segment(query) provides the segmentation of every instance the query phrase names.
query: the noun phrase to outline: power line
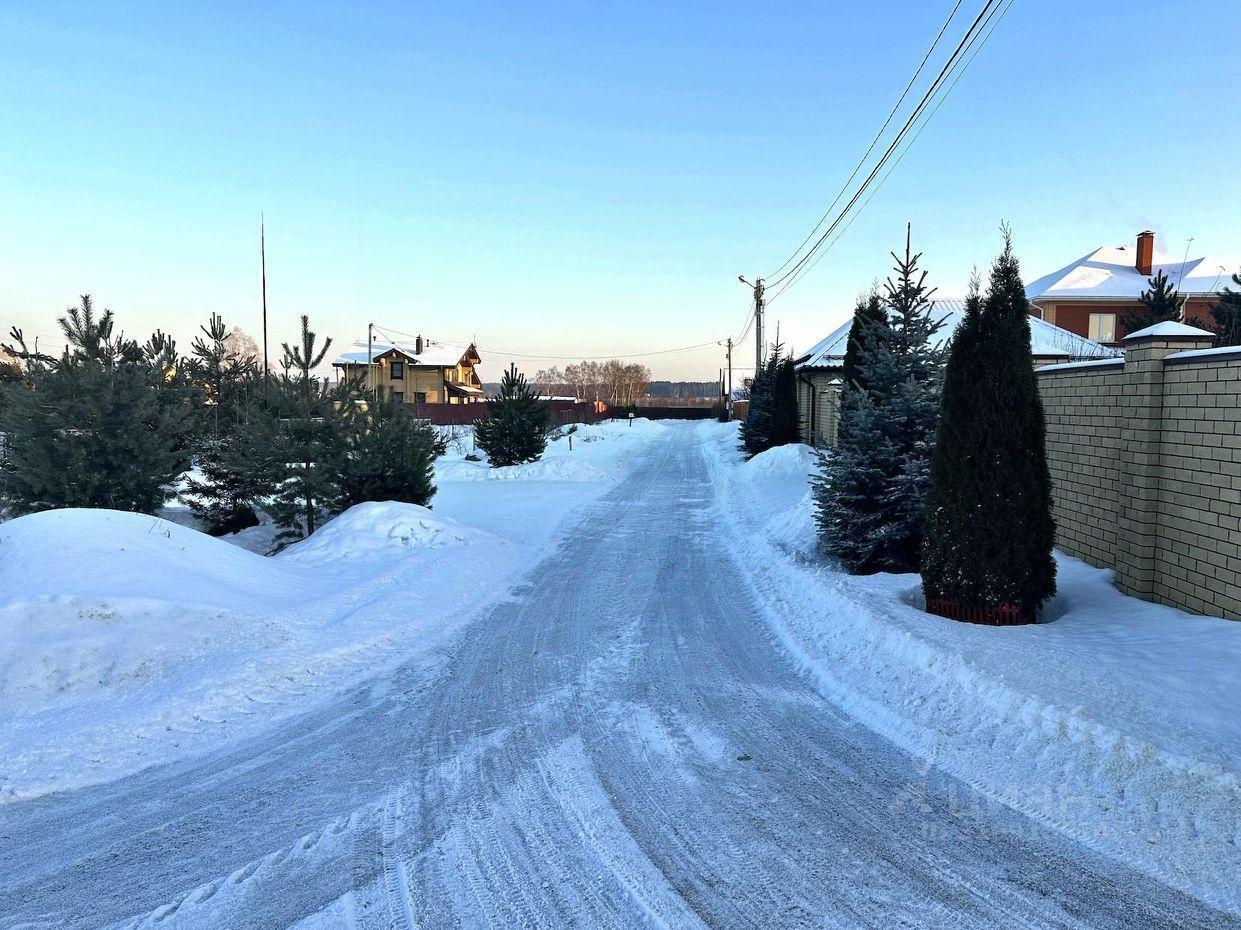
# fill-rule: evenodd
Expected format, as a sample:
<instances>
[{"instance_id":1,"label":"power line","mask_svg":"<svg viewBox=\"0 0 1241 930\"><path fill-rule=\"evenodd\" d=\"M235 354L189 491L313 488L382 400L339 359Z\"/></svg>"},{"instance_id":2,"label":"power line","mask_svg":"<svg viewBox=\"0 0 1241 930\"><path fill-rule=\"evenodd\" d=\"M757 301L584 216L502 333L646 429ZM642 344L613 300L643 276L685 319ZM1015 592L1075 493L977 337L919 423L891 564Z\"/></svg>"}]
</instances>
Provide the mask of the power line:
<instances>
[{"instance_id":1,"label":"power line","mask_svg":"<svg viewBox=\"0 0 1241 930\"><path fill-rule=\"evenodd\" d=\"M956 66L968 45L972 45L991 17L1002 4L1002 0L986 0L985 4L932 83L867 177L857 189L849 201L808 251L790 268L767 286L777 286L797 273L815 254L834 231L874 181L943 84L947 76Z\"/></svg>"},{"instance_id":2,"label":"power line","mask_svg":"<svg viewBox=\"0 0 1241 930\"><path fill-rule=\"evenodd\" d=\"M963 0L957 0L933 41L880 128L873 138L846 181L810 232L783 264L768 275L769 278L779 274L792 262L821 227L854 180L880 140L914 84L917 80L946 30L954 18Z\"/></svg>"},{"instance_id":3,"label":"power line","mask_svg":"<svg viewBox=\"0 0 1241 930\"><path fill-rule=\"evenodd\" d=\"M981 30L977 33L969 56L959 68L955 70L955 76L945 92L939 98L934 108L922 118L917 130L905 145L897 158L870 192L860 208L851 215L847 223L825 248L792 279L787 282L769 299L768 304L772 303L813 269L849 229L855 220L903 160L943 104L1008 12L1015 0L1007 0L1001 9L997 6L984 24L984 28L991 23L984 36Z\"/></svg>"}]
</instances>

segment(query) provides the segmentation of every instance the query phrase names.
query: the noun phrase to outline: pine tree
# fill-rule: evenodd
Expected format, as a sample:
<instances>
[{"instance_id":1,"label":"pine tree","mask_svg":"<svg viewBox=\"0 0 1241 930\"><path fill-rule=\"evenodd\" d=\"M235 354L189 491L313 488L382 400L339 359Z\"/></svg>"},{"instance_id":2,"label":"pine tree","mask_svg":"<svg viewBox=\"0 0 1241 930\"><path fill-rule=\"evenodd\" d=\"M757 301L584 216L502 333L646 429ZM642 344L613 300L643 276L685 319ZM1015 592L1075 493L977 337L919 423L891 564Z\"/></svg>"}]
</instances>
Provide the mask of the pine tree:
<instances>
[{"instance_id":1,"label":"pine tree","mask_svg":"<svg viewBox=\"0 0 1241 930\"><path fill-rule=\"evenodd\" d=\"M824 460L814 485L821 545L852 574L882 571L906 572L916 570L921 547L922 525L943 364L943 350L933 344L941 323L933 319L925 272L917 268L921 255L912 253L908 233L904 257L892 253L895 275L885 282L883 305L885 320L871 319L863 328L857 343L857 377L843 388L836 450Z\"/></svg>"},{"instance_id":2,"label":"pine tree","mask_svg":"<svg viewBox=\"0 0 1241 930\"><path fill-rule=\"evenodd\" d=\"M1160 269L1155 276L1148 280L1148 289L1144 290L1139 297L1139 307L1129 311L1125 314L1122 320L1126 334L1132 333L1161 322L1179 320L1181 316L1183 301L1175 286L1171 285L1164 271Z\"/></svg>"},{"instance_id":3,"label":"pine tree","mask_svg":"<svg viewBox=\"0 0 1241 930\"><path fill-rule=\"evenodd\" d=\"M477 421L475 428L475 443L487 454L492 467L501 467L537 460L545 450L550 422L550 414L547 404L539 399L513 364L503 376L498 396L489 402L488 416Z\"/></svg>"},{"instance_id":4,"label":"pine tree","mask_svg":"<svg viewBox=\"0 0 1241 930\"><path fill-rule=\"evenodd\" d=\"M342 461L342 471L339 479L342 508L368 501L398 501L426 506L434 495L433 465L442 448L430 423L411 415L403 404L390 398L369 400L364 406L354 407L355 414L342 422L347 435L348 452Z\"/></svg>"},{"instance_id":5,"label":"pine tree","mask_svg":"<svg viewBox=\"0 0 1241 930\"><path fill-rule=\"evenodd\" d=\"M237 355L232 343L234 333L229 331L222 317L213 313L206 325L200 327L201 335L195 337L191 345L191 357L186 361L190 376L199 389L202 403L205 408L207 432L214 438L234 429L256 386L256 367L252 357Z\"/></svg>"},{"instance_id":6,"label":"pine tree","mask_svg":"<svg viewBox=\"0 0 1241 930\"><path fill-rule=\"evenodd\" d=\"M14 515L63 507L96 507L150 513L162 506L175 480L188 466L189 413L178 403L169 403L160 393L168 387L163 370L148 364L142 348L114 332L114 319L110 310L97 317L89 296L84 296L80 307L72 307L58 323L69 344L59 359L26 355L30 363L25 380L6 384L0 431L6 434L0 465L6 505Z\"/></svg>"},{"instance_id":7,"label":"pine tree","mask_svg":"<svg viewBox=\"0 0 1241 930\"><path fill-rule=\"evenodd\" d=\"M844 384L858 384L864 387L861 381L861 373L858 361L859 348L866 335L874 331L874 327L879 326L878 334L882 334L882 328L887 326L887 316L879 291L872 289L868 294L859 297L855 307L853 319L847 339L845 354L843 360L841 379Z\"/></svg>"},{"instance_id":8,"label":"pine tree","mask_svg":"<svg viewBox=\"0 0 1241 930\"><path fill-rule=\"evenodd\" d=\"M973 284L964 322L954 337L945 379L926 510L926 533L922 568L923 588L928 599L944 599L965 610L987 610L1013 606L1030 617L1055 590L1054 537L1049 470L1046 462L1043 413L1030 348L1029 307L1007 229L1004 250L993 264L985 302Z\"/></svg>"},{"instance_id":9,"label":"pine tree","mask_svg":"<svg viewBox=\"0 0 1241 930\"><path fill-rule=\"evenodd\" d=\"M329 338L319 347L316 334L310 330L307 316L301 316L301 342L295 347L283 343L282 375L272 380L268 398L271 408L265 412L266 423L260 433L268 438L258 456L260 472L273 486L273 494L266 507L281 531L276 540L280 547L314 533L324 517L338 512L341 498L338 479L345 450L341 432L338 427L339 401L353 402L347 387L331 391L310 372L321 364L333 340Z\"/></svg>"},{"instance_id":10,"label":"pine tree","mask_svg":"<svg viewBox=\"0 0 1241 930\"><path fill-rule=\"evenodd\" d=\"M1216 330L1216 346L1220 347L1241 345L1241 290L1233 290L1226 286L1218 293L1218 301L1211 307ZM1241 273L1234 273L1231 281L1241 289Z\"/></svg>"}]
</instances>

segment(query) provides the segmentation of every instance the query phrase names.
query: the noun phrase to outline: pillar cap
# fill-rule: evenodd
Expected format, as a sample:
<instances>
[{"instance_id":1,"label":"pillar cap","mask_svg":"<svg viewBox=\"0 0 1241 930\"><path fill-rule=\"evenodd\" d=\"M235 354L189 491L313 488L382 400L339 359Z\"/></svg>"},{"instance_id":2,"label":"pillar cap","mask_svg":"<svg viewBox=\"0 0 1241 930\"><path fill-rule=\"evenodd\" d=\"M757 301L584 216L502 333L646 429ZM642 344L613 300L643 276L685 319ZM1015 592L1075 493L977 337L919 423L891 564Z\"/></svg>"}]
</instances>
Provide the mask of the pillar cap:
<instances>
[{"instance_id":1,"label":"pillar cap","mask_svg":"<svg viewBox=\"0 0 1241 930\"><path fill-rule=\"evenodd\" d=\"M1124 341L1155 338L1214 338L1214 334L1205 330L1174 321L1164 321L1142 329L1124 337Z\"/></svg>"}]
</instances>

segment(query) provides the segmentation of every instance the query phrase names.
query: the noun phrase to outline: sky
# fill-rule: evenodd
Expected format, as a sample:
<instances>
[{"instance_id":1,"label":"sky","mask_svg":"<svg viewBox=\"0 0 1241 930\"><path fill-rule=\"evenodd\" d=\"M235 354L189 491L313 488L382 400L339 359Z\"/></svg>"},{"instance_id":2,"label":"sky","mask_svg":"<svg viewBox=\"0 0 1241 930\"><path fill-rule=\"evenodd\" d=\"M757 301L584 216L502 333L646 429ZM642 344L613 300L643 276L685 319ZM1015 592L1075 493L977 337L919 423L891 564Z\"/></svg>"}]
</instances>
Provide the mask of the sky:
<instances>
[{"instance_id":1,"label":"sky","mask_svg":"<svg viewBox=\"0 0 1241 930\"><path fill-rule=\"evenodd\" d=\"M719 341L741 330L750 293L736 279L769 274L794 251L848 176L952 6L950 0L778 3L193 3L8 2L0 6L0 328L16 325L57 347L56 317L86 292L140 340L159 327L187 345L211 312L257 337L260 331L258 231L265 216L270 344L295 338L300 314L339 347L366 336L367 323L442 340L476 340L488 381L512 360L528 372L583 356L637 354ZM855 295L886 275L907 223L940 296L960 296L973 267L984 268L1000 247L999 223L1010 222L1027 280L1051 271L1102 245L1129 243L1142 228L1155 229L1162 250L1240 260L1241 60L1231 35L1236 0L1184 3L1018 0L907 155L827 256L769 309L769 333L804 351L849 315ZM717 345L641 357L658 378L713 379L725 361ZM753 359L752 339L734 355L739 376ZM973 16L982 0L965 0L958 16Z\"/></svg>"}]
</instances>

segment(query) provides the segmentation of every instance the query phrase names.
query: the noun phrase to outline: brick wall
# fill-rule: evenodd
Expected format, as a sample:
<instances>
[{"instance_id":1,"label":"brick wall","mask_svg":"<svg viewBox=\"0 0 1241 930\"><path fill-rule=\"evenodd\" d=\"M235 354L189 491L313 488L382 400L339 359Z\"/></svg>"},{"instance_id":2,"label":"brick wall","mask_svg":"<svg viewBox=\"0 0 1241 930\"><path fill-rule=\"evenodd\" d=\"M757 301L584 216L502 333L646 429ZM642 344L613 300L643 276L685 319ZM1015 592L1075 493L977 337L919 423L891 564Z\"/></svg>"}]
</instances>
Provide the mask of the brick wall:
<instances>
[{"instance_id":1,"label":"brick wall","mask_svg":"<svg viewBox=\"0 0 1241 930\"><path fill-rule=\"evenodd\" d=\"M1116 533L1119 513L1121 420L1124 403L1123 359L1104 363L1091 362L1039 369L1038 378L1047 427L1047 455L1055 492L1054 500L1058 547L1098 567L1113 567L1116 555Z\"/></svg>"},{"instance_id":2,"label":"brick wall","mask_svg":"<svg viewBox=\"0 0 1241 930\"><path fill-rule=\"evenodd\" d=\"M1058 547L1095 565L1116 568L1116 586L1126 593L1200 613L1241 620L1241 350L1202 352L1210 343L1210 336L1188 334L1127 339L1124 363L1083 363L1039 369L1038 380L1046 417L1048 458L1053 484Z\"/></svg>"}]
</instances>

